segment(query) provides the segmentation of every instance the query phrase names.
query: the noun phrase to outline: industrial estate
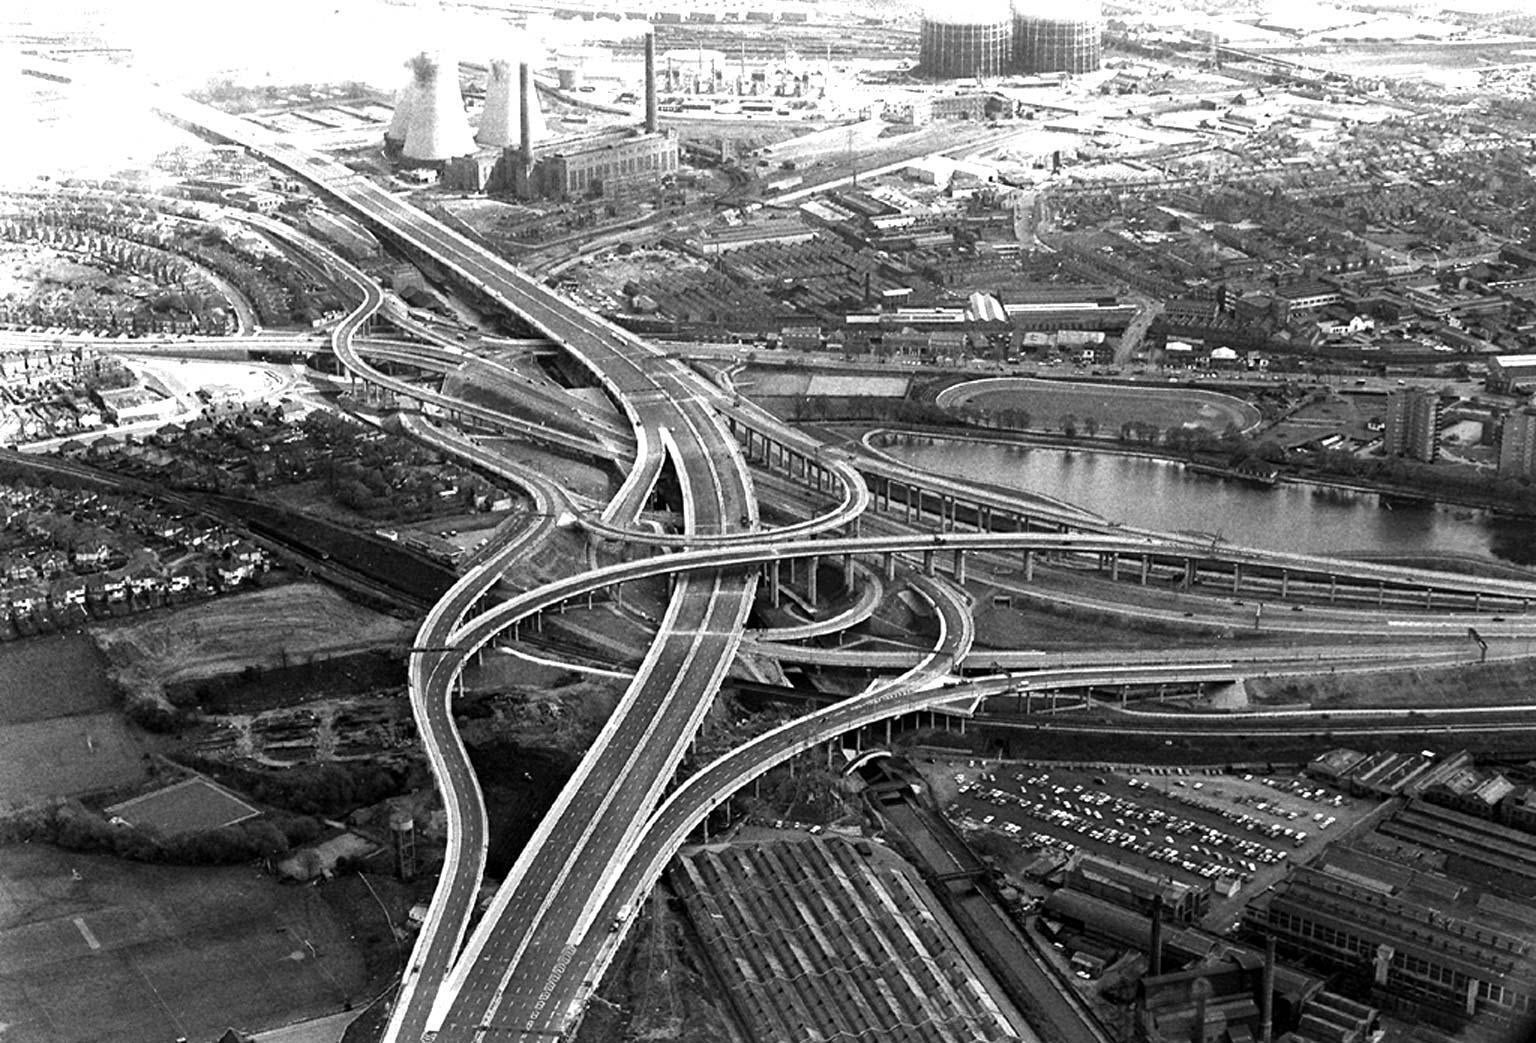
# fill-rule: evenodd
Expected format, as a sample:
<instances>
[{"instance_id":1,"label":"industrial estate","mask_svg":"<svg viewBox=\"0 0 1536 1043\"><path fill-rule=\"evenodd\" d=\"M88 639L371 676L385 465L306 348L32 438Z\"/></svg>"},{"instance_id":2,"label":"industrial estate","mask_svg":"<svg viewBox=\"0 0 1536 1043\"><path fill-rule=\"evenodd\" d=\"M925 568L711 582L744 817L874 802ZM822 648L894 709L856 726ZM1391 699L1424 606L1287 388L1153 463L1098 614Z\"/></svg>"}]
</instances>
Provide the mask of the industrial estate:
<instances>
[{"instance_id":1,"label":"industrial estate","mask_svg":"<svg viewBox=\"0 0 1536 1043\"><path fill-rule=\"evenodd\" d=\"M1027 1041L1030 1043L1512 1043L1536 1037L1536 17L1500 1L1048 5L1041 0L605 5L396 0L251 11L204 36L185 11L0 14L0 1042ZM160 29L188 21L169 57Z\"/></svg>"}]
</instances>

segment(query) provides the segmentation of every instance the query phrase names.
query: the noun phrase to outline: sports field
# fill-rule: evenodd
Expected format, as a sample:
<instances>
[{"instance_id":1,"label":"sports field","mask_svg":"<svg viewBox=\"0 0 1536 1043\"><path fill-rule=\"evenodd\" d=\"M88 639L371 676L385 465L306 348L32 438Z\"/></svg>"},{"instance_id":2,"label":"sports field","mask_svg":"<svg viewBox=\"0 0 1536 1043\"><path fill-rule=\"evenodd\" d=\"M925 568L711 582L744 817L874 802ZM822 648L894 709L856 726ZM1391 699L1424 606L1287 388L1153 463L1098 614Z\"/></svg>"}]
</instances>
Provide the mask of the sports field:
<instances>
[{"instance_id":1,"label":"sports field","mask_svg":"<svg viewBox=\"0 0 1536 1043\"><path fill-rule=\"evenodd\" d=\"M364 968L346 930L313 888L286 888L246 867L189 869L123 862L110 857L75 855L40 844L0 846L0 1037L7 1043L102 1043L216 1039L228 1028L254 1031L340 1010L346 1001L363 1002Z\"/></svg>"},{"instance_id":2,"label":"sports field","mask_svg":"<svg viewBox=\"0 0 1536 1043\"><path fill-rule=\"evenodd\" d=\"M201 777L194 777L108 808L108 814L122 818L136 826L149 826L165 837L188 831L213 829L239 822L257 815L259 811L219 786Z\"/></svg>"},{"instance_id":3,"label":"sports field","mask_svg":"<svg viewBox=\"0 0 1536 1043\"><path fill-rule=\"evenodd\" d=\"M1074 416L1080 431L1086 418L1096 421L1099 433L1114 436L1126 422L1150 423L1162 431L1179 427L1200 427L1219 435L1233 424L1246 431L1261 420L1258 409L1232 396L1198 389L1080 383L1017 377L970 381L945 389L936 399L940 406L953 409L962 406L992 410L1024 410L1030 417L1032 430L1062 430L1064 416Z\"/></svg>"},{"instance_id":4,"label":"sports field","mask_svg":"<svg viewBox=\"0 0 1536 1043\"><path fill-rule=\"evenodd\" d=\"M129 727L115 710L0 726L0 807L8 803L25 804L47 797L76 795L119 788L140 781L146 774L142 756L155 745L156 739Z\"/></svg>"}]
</instances>

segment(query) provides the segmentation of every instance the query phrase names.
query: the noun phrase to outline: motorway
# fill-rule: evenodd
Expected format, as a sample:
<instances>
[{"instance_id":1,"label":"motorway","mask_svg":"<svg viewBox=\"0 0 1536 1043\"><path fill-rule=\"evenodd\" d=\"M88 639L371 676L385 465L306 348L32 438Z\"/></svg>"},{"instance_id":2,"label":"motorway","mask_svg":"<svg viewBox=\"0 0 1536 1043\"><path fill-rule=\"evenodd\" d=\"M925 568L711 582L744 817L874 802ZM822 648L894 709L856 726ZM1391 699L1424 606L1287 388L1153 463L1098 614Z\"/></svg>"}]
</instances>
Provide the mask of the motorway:
<instances>
[{"instance_id":1,"label":"motorway","mask_svg":"<svg viewBox=\"0 0 1536 1043\"><path fill-rule=\"evenodd\" d=\"M411 663L411 689L424 743L449 810L449 859L391 1017L387 1038L413 1041L432 1031L441 1040L554 1038L570 1030L627 925L620 914L651 884L689 829L745 779L850 728L957 696L954 690L932 687L971 647L969 605L948 584L930 577L918 581L940 611L941 647L898 679L764 736L703 770L662 801L741 638L760 562L827 555L1034 548L1081 553L1194 553L1207 560L1293 568L1328 575L1520 599L1532 596L1532 585L1203 545L1122 529L1073 511L1071 521L1099 527L1099 533L982 533L780 541L790 534L758 531L756 497L740 451L721 420L721 393L626 332L572 304L337 162L301 150L259 127L160 91L154 104L174 119L250 149L305 180L409 249L424 255L573 355L598 377L632 425L636 455L624 483L598 521L620 532L631 529L665 466L671 465L682 492L684 544L719 543L590 571L511 599L469 620L464 619L536 533L505 533L503 544L467 572L424 622ZM519 619L579 594L629 579L674 574L678 576L659 633L615 712L521 855L477 929L458 953L485 858L485 809L450 713L453 684L465 660ZM977 501L974 488L882 462L859 462L864 472ZM366 367L351 338L378 303L376 286L334 343L348 367ZM835 524L854 518L869 500L849 478ZM1141 666L1103 669L1107 683L1153 669ZM474 409L451 399L434 405L473 417ZM549 492L533 482L529 492L542 504ZM388 388L389 377L374 369L368 379ZM1018 500L999 496L996 501L1018 511ZM504 427L508 417L481 418ZM422 388L402 392L420 401Z\"/></svg>"}]
</instances>

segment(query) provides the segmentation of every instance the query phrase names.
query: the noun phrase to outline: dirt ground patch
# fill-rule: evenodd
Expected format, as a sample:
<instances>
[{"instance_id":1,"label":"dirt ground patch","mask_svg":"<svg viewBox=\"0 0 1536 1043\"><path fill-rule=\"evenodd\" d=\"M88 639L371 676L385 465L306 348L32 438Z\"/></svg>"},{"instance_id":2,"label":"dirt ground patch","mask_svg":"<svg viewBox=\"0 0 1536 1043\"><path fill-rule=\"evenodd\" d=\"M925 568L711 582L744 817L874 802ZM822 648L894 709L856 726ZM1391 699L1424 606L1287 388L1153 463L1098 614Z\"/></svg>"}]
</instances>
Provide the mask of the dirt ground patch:
<instances>
[{"instance_id":1,"label":"dirt ground patch","mask_svg":"<svg viewBox=\"0 0 1536 1043\"><path fill-rule=\"evenodd\" d=\"M161 688L179 682L237 672L248 666L275 667L348 653L411 638L413 625L353 604L326 587L311 583L298 583L211 601L131 626L102 631L96 636L114 667L114 676L132 688Z\"/></svg>"},{"instance_id":2,"label":"dirt ground patch","mask_svg":"<svg viewBox=\"0 0 1536 1043\"><path fill-rule=\"evenodd\" d=\"M244 867L218 869L153 866L62 852L44 845L0 847L0 1001L7 1043L142 1043L149 1040L215 1039L227 1028L258 1030L341 1010L347 1002L364 1000L365 969L346 928L313 888L287 888Z\"/></svg>"},{"instance_id":3,"label":"dirt ground patch","mask_svg":"<svg viewBox=\"0 0 1536 1043\"><path fill-rule=\"evenodd\" d=\"M147 775L143 755L159 745L157 738L126 723L115 710L0 726L0 806L28 804L48 798L114 790L137 783Z\"/></svg>"}]
</instances>

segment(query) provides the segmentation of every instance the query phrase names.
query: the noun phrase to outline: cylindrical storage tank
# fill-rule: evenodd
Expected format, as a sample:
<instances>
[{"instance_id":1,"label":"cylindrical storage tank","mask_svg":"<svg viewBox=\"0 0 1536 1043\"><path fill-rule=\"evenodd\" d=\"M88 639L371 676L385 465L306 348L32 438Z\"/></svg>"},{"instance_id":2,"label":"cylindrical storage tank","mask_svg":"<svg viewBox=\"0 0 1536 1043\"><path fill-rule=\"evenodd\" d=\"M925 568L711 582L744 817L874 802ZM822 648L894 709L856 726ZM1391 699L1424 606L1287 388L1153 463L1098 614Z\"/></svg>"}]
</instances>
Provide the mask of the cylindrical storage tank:
<instances>
[{"instance_id":1,"label":"cylindrical storage tank","mask_svg":"<svg viewBox=\"0 0 1536 1043\"><path fill-rule=\"evenodd\" d=\"M1015 49L1015 69L1024 74L1066 73L1080 74L1097 71L1101 64L1102 17L1099 0L1088 0L1065 11L1062 7L1047 0L1019 0L1015 10L1013 33Z\"/></svg>"},{"instance_id":2,"label":"cylindrical storage tank","mask_svg":"<svg viewBox=\"0 0 1536 1043\"><path fill-rule=\"evenodd\" d=\"M926 75L945 79L995 77L1004 74L1012 64L1014 53L1012 12L1008 0L931 0L924 12L920 27L918 71Z\"/></svg>"}]
</instances>

